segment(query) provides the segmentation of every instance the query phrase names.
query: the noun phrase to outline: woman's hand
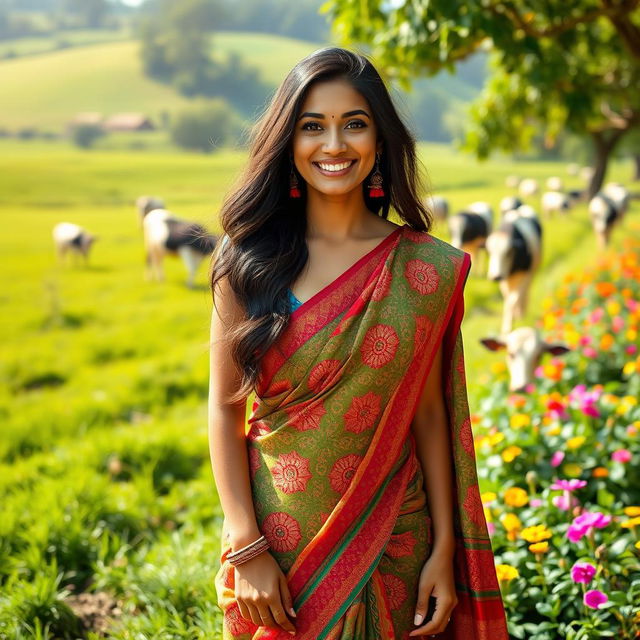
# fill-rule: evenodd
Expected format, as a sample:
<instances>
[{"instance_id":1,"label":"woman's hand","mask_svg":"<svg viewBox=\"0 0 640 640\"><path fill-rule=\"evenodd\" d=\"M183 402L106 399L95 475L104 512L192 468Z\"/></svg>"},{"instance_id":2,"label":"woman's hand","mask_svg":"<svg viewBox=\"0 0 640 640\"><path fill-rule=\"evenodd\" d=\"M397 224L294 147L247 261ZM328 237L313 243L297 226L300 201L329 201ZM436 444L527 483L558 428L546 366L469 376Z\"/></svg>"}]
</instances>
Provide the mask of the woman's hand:
<instances>
[{"instance_id":1,"label":"woman's hand","mask_svg":"<svg viewBox=\"0 0 640 640\"><path fill-rule=\"evenodd\" d=\"M431 619L422 626L412 631L409 636L422 636L444 632L452 612L457 604L458 600L455 590L453 568L452 553L438 553L435 548L422 569L419 580L419 589L414 623L418 625L422 623L427 613L430 595L436 599L435 610Z\"/></svg>"},{"instance_id":2,"label":"woman's hand","mask_svg":"<svg viewBox=\"0 0 640 640\"><path fill-rule=\"evenodd\" d=\"M266 550L254 558L235 567L235 595L241 615L246 619L250 620L256 625L283 629L291 634L295 634L295 628L285 613L285 608L294 618L296 614L292 605L292 600L286 579L274 557Z\"/></svg>"}]
</instances>

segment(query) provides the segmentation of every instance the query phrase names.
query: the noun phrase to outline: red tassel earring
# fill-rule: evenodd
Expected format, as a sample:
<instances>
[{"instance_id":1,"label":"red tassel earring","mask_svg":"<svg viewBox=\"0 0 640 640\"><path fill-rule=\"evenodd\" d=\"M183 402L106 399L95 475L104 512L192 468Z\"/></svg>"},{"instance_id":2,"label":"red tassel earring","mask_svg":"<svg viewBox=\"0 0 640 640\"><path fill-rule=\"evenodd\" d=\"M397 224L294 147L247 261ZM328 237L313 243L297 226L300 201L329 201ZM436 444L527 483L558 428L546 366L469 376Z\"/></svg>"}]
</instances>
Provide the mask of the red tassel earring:
<instances>
[{"instance_id":1,"label":"red tassel earring","mask_svg":"<svg viewBox=\"0 0 640 640\"><path fill-rule=\"evenodd\" d=\"M370 185L368 185L369 191L369 197L373 198L377 198L384 197L385 193L383 187L383 177L379 169L380 154L376 154L376 160L375 171L371 177Z\"/></svg>"},{"instance_id":2,"label":"red tassel earring","mask_svg":"<svg viewBox=\"0 0 640 640\"><path fill-rule=\"evenodd\" d=\"M298 179L293 167L293 163L291 164L290 185L290 189L289 194L291 198L301 198L301 193L298 183Z\"/></svg>"}]
</instances>

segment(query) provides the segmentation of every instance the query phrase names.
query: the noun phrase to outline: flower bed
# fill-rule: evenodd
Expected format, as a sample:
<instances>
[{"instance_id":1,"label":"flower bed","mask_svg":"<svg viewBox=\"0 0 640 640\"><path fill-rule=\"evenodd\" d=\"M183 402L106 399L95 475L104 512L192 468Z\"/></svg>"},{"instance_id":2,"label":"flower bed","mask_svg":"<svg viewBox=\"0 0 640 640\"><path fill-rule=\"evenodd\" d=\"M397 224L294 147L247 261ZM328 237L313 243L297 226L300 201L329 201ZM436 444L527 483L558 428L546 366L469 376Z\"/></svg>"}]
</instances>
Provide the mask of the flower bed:
<instances>
[{"instance_id":1,"label":"flower bed","mask_svg":"<svg viewBox=\"0 0 640 640\"><path fill-rule=\"evenodd\" d=\"M566 355L546 361L536 370L535 382L523 393L509 393L506 372L502 363L494 367L494 377L483 389L479 413L472 416L483 500L512 637L536 640L616 638L636 638L640 633L640 367L638 328L640 321L640 243L628 240L620 254L608 253L593 268L566 278L553 296L543 301L544 315L539 324L549 341L562 341L572 349Z\"/></svg>"}]
</instances>

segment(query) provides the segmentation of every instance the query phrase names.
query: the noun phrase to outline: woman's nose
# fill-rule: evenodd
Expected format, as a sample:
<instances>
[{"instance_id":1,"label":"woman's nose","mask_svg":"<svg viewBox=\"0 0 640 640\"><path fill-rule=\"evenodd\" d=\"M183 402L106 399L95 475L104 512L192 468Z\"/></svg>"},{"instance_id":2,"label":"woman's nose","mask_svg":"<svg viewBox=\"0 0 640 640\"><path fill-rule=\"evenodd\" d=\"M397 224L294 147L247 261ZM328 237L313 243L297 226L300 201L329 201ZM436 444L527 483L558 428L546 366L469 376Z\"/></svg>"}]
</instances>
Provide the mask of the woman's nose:
<instances>
[{"instance_id":1,"label":"woman's nose","mask_svg":"<svg viewBox=\"0 0 640 640\"><path fill-rule=\"evenodd\" d=\"M346 149L346 144L342 136L342 133L339 128L332 129L334 130L329 129L325 142L323 146L323 151L327 153L338 153Z\"/></svg>"}]
</instances>

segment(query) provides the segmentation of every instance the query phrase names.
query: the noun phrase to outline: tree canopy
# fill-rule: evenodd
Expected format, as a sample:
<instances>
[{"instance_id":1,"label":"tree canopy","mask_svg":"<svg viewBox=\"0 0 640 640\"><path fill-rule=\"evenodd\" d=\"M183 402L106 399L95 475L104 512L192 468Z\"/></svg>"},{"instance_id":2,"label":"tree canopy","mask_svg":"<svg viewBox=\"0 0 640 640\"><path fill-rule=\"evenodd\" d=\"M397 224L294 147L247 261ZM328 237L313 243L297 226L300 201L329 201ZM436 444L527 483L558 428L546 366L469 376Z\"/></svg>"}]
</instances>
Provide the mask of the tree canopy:
<instances>
[{"instance_id":1,"label":"tree canopy","mask_svg":"<svg viewBox=\"0 0 640 640\"><path fill-rule=\"evenodd\" d=\"M446 0L331 0L324 6L333 18L335 31L344 42L365 44L372 55L388 74L408 86L412 78L420 74L432 75L445 68L453 71L457 62L482 49L491 52L492 73L480 97L472 106L466 146L484 158L492 149L516 150L526 148L536 132L542 130L546 145L553 145L558 135L564 131L590 136L595 148L595 172L590 189L594 193L602 184L609 156L622 137L640 126L640 0L485 0L469 3Z\"/></svg>"}]
</instances>

